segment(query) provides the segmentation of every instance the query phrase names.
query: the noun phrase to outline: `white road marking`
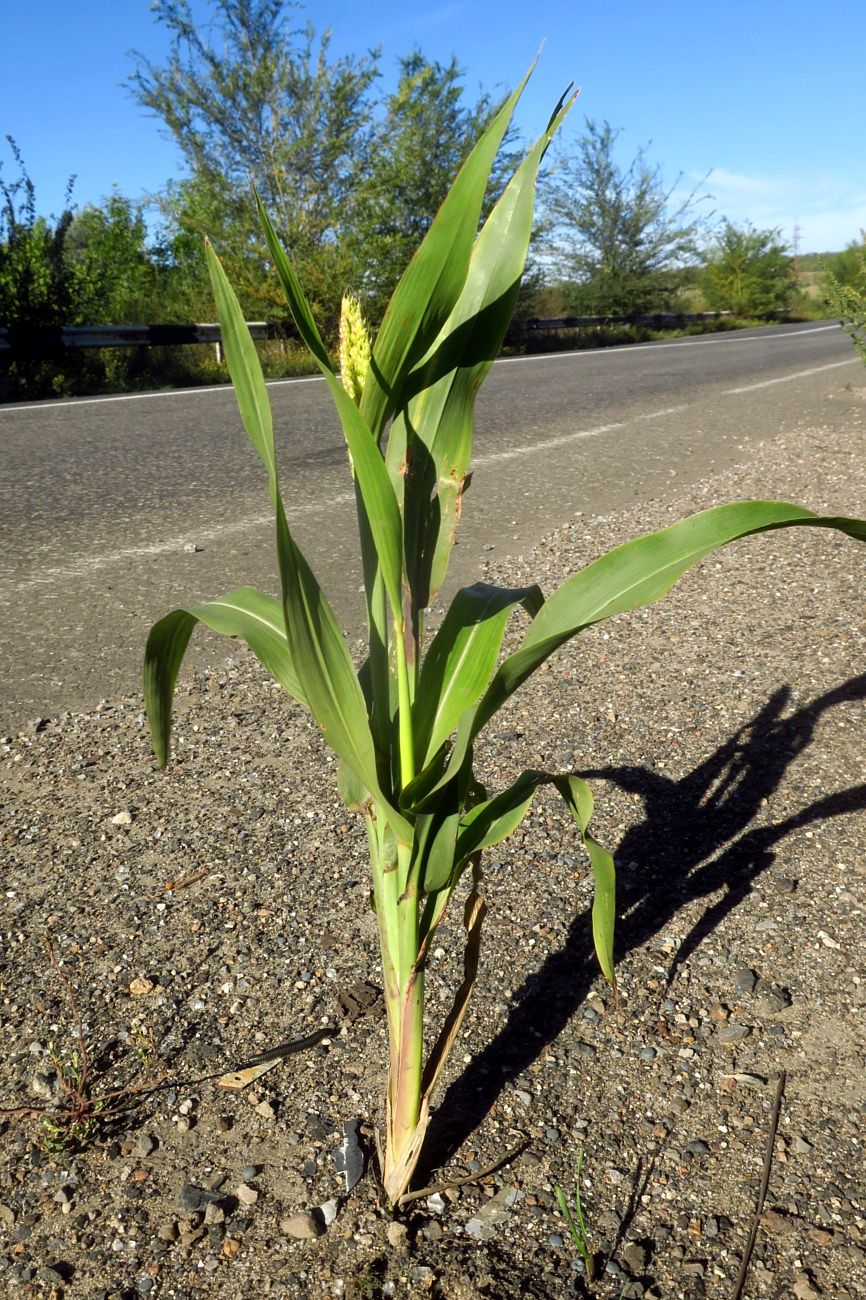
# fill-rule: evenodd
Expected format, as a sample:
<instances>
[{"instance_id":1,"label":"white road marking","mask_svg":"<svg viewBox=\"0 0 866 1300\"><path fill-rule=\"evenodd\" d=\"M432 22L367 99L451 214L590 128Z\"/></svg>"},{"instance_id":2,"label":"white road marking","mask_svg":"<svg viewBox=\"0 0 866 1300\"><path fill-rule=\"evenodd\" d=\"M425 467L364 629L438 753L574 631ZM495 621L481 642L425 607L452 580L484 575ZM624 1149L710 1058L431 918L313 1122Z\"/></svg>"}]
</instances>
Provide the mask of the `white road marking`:
<instances>
[{"instance_id":1,"label":"white road marking","mask_svg":"<svg viewBox=\"0 0 866 1300\"><path fill-rule=\"evenodd\" d=\"M637 420L651 420L661 418L665 416L676 414L687 409L687 404L680 405L633 417Z\"/></svg>"},{"instance_id":2,"label":"white road marking","mask_svg":"<svg viewBox=\"0 0 866 1300\"><path fill-rule=\"evenodd\" d=\"M779 384L789 382L815 374L854 364L860 364L860 359L856 357L848 360L803 370L787 375L745 386L722 390L722 395L731 395L747 393Z\"/></svg>"},{"instance_id":3,"label":"white road marking","mask_svg":"<svg viewBox=\"0 0 866 1300\"><path fill-rule=\"evenodd\" d=\"M83 557L73 563L46 568L36 577L21 582L13 589L17 592L34 589L61 580L79 577L131 560L181 552L186 545L205 543L252 531L274 523L274 516L271 512L267 514L254 515L230 524L194 530L182 536L151 544L125 547L110 552ZM355 492L345 492L331 497L286 510L288 521L321 512L327 512L355 501Z\"/></svg>"},{"instance_id":4,"label":"white road marking","mask_svg":"<svg viewBox=\"0 0 866 1300\"><path fill-rule=\"evenodd\" d=\"M651 349L655 351L672 348L707 346L722 344L747 344L752 342L771 341L793 337L800 338L841 328L838 324L817 326L803 330L787 330L764 335L749 335L734 331L699 339L684 338L667 342L654 342L639 344L625 344L607 347L537 354L515 357L500 357L494 364L499 365L538 361L555 361L567 359L575 360L584 356L611 354Z\"/></svg>"},{"instance_id":5,"label":"white road marking","mask_svg":"<svg viewBox=\"0 0 866 1300\"><path fill-rule=\"evenodd\" d=\"M587 430L582 430L543 441L535 442L474 458L472 462L472 468L495 464L567 445L573 442L590 438L615 430L624 428L634 420L604 424Z\"/></svg>"},{"instance_id":6,"label":"white road marking","mask_svg":"<svg viewBox=\"0 0 866 1300\"><path fill-rule=\"evenodd\" d=\"M213 542L225 537L252 531L273 523L273 515L269 513L249 517L229 524L202 529L153 544L125 547L106 553L82 557L74 563L46 568L38 576L19 583L11 590L18 593L102 570L127 561L181 551L189 543ZM639 422L653 420L676 414L688 409L686 404L632 416L626 421L608 423L542 441L536 441L475 458L472 463L473 468L484 467L562 447L575 442L601 436ZM720 395L737 395L861 362L858 357L848 360L811 368L749 386L723 390ZM355 501L354 492L345 492L317 501L286 509L289 520L330 511ZM233 391L229 389L193 391Z\"/></svg>"},{"instance_id":7,"label":"white road marking","mask_svg":"<svg viewBox=\"0 0 866 1300\"><path fill-rule=\"evenodd\" d=\"M691 347L779 340L785 338L807 338L814 334L841 329L838 324L814 326L803 330L788 330L759 335L746 335L736 332L714 335L700 339L685 338L668 342L633 344L513 357L500 357L493 364L498 365L547 361L576 360L584 356L645 350L658 350L681 347ZM6 404L0 407L0 415L30 410L44 410L62 407L71 408L78 406L215 394L232 394L233 390L230 384L173 390L66 399L57 401ZM268 387L324 382L321 374L266 381Z\"/></svg>"},{"instance_id":8,"label":"white road marking","mask_svg":"<svg viewBox=\"0 0 866 1300\"><path fill-rule=\"evenodd\" d=\"M73 398L55 401L45 401L13 404L0 407L0 415L23 410L43 410L61 407L72 409L79 406L104 404L152 399L172 398L214 394L233 394L233 386L229 383L224 384L186 388L93 397ZM322 382L323 377L319 375L311 375L265 381L267 388L294 384L315 383Z\"/></svg>"}]
</instances>

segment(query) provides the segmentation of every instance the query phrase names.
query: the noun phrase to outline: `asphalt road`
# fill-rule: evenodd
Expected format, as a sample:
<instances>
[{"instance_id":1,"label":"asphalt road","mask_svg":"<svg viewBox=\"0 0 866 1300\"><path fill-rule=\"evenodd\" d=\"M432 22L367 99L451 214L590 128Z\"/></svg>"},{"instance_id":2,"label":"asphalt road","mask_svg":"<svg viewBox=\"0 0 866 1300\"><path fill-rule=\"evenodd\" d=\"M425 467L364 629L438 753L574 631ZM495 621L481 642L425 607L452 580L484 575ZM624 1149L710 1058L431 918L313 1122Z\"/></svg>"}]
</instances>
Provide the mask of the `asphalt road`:
<instances>
[{"instance_id":1,"label":"asphalt road","mask_svg":"<svg viewBox=\"0 0 866 1300\"><path fill-rule=\"evenodd\" d=\"M101 698L138 689L142 645L151 622L176 604L204 599L246 582L276 591L271 519L262 469L242 430L230 388L0 406L0 663L0 731L13 731L31 719L94 705ZM866 384L866 376L842 330L828 323L810 323L638 346L497 361L479 399L473 480L448 588L473 579L484 553L520 554L575 513L599 514L671 493L677 486L747 457L750 443L826 417L828 394ZM308 379L270 384L278 438L282 486L292 527L350 634L362 630L353 510L341 433L322 380ZM198 633L194 662L214 661L229 652L228 642Z\"/></svg>"}]
</instances>

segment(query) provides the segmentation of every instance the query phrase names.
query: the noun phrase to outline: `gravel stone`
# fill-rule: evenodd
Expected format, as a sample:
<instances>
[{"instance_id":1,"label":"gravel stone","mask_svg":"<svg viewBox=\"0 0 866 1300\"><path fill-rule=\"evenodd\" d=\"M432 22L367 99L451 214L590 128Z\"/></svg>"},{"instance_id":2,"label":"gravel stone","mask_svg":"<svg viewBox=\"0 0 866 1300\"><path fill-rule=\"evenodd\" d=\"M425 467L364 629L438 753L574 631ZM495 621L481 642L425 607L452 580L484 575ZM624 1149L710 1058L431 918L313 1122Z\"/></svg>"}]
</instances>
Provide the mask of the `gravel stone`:
<instances>
[{"instance_id":1,"label":"gravel stone","mask_svg":"<svg viewBox=\"0 0 866 1300\"><path fill-rule=\"evenodd\" d=\"M48 720L0 743L0 834L4 866L0 1088L6 1106L36 1104L30 1083L40 1074L57 1096L48 1044L68 1069L76 1023L41 940L47 930L73 989L94 1068L93 1089L168 1079L110 1134L56 1156L41 1149L40 1120L0 1117L0 1231L10 1292L63 1290L68 1300L145 1295L351 1300L355 1292L512 1300L577 1293L581 1268L557 1208L556 1187L571 1197L579 1152L592 1247L622 1269L595 1282L596 1299L731 1295L753 1211L777 1073L788 1073L768 1202L776 1217L760 1229L748 1300L776 1300L806 1286L821 1296L866 1296L862 1133L866 1115L863 881L866 814L862 806L866 550L821 530L785 530L711 555L658 605L589 629L526 683L476 745L479 780L496 793L526 769L592 772L595 836L618 857L617 998L608 993L591 952L592 881L567 810L553 790L541 789L516 834L484 854L485 921L477 983L433 1108L433 1151L446 1179L490 1166L526 1134L531 1146L492 1176L441 1192L442 1212L414 1202L391 1218L375 1185L374 1128L382 1129L386 1030L381 1005L312 1049L296 1053L238 1094L217 1089L215 1079L259 1051L340 1021L339 994L366 978L382 985L362 826L335 795L336 766L308 715L279 691L244 647L180 678L175 703L175 756L165 774L154 769L140 695ZM826 396L827 421L806 429L781 413L778 439L736 449L737 418L719 471L692 482L684 447L665 495L603 518L576 514L527 556L509 555L506 529L477 578L510 588L538 581L546 593L607 548L708 505L741 497L778 497L860 514L866 497L863 381L849 392L839 380L855 369L813 376ZM427 971L433 1035L463 977L463 886L443 918ZM347 1115L358 1117L367 1170L348 1199L331 1161ZM260 1195L253 1213L222 1191L225 1172ZM517 646L526 622L517 610L506 646ZM63 1260L67 1281L36 1280ZM448 593L428 615L434 631ZM173 1117L199 1121L180 1135ZM700 402L688 416L699 438Z\"/></svg>"},{"instance_id":2,"label":"gravel stone","mask_svg":"<svg viewBox=\"0 0 866 1300\"><path fill-rule=\"evenodd\" d=\"M285 1234L299 1240L308 1240L322 1236L325 1230L324 1224L316 1217L309 1213L303 1212L283 1218L280 1222L280 1230Z\"/></svg>"},{"instance_id":3,"label":"gravel stone","mask_svg":"<svg viewBox=\"0 0 866 1300\"><path fill-rule=\"evenodd\" d=\"M209 1192L204 1188L192 1183L185 1183L181 1188L176 1201L177 1209L188 1212L201 1210L218 1199L215 1195Z\"/></svg>"}]
</instances>

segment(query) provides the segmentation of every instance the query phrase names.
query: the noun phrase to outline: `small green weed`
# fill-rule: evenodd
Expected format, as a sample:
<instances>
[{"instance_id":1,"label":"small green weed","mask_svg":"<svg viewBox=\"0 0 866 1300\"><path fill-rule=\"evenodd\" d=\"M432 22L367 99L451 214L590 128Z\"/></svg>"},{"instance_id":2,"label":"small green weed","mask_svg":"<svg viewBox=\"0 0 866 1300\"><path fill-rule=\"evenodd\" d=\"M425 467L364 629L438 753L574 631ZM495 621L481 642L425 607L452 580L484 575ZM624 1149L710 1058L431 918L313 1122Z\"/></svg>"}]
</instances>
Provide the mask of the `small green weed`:
<instances>
[{"instance_id":1,"label":"small green weed","mask_svg":"<svg viewBox=\"0 0 866 1300\"><path fill-rule=\"evenodd\" d=\"M110 1090L94 1091L94 1082L105 1083L105 1070L95 1071L85 1038L83 1024L71 983L61 968L50 938L46 936L45 943L52 967L65 992L75 1026L76 1047L65 1057L54 1043L49 1045L49 1055L57 1083L57 1104L49 1107L21 1106L0 1109L0 1113L16 1118L28 1118L41 1120L39 1146L45 1155L64 1155L78 1152L93 1144L120 1115L127 1115L163 1080L156 1078L137 1083L133 1082ZM148 1069L157 1060L157 1051L151 1030L134 1022L131 1028L131 1039L142 1071Z\"/></svg>"},{"instance_id":2,"label":"small green weed","mask_svg":"<svg viewBox=\"0 0 866 1300\"><path fill-rule=\"evenodd\" d=\"M581 1185L584 1152L581 1148L578 1157L575 1179L574 1206L570 1206L563 1188L557 1184L556 1191L557 1201L570 1235L585 1266L587 1280L591 1283L594 1279L594 1258L589 1246L588 1233L582 1204Z\"/></svg>"}]
</instances>

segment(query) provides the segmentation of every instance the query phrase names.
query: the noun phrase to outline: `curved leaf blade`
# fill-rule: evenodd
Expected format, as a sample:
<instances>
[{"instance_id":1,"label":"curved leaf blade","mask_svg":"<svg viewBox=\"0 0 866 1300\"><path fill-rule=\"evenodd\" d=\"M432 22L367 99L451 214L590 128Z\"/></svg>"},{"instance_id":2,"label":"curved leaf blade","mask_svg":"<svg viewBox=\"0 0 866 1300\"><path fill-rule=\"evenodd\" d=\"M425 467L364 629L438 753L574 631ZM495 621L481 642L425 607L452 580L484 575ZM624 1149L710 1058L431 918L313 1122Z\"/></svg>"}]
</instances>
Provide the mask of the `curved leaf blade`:
<instances>
[{"instance_id":1,"label":"curved leaf blade","mask_svg":"<svg viewBox=\"0 0 866 1300\"><path fill-rule=\"evenodd\" d=\"M616 916L616 872L613 856L589 834L588 828L593 812L593 798L589 785L580 777L569 775L555 778L553 782L565 801L580 831L583 844L591 865L595 883L592 916L593 941L600 966L607 980L615 987L614 956L614 936Z\"/></svg>"},{"instance_id":2,"label":"curved leaf blade","mask_svg":"<svg viewBox=\"0 0 866 1300\"><path fill-rule=\"evenodd\" d=\"M179 669L195 626L200 622L220 634L241 638L280 685L302 705L306 701L288 651L282 605L274 598L253 588L238 588L216 600L186 609L176 609L153 625L148 638L143 669L144 696L154 749L160 768L165 766L169 757L173 693Z\"/></svg>"},{"instance_id":3,"label":"curved leaf blade","mask_svg":"<svg viewBox=\"0 0 866 1300\"><path fill-rule=\"evenodd\" d=\"M536 792L541 785L552 784L564 799L577 826L594 876L594 897L592 911L593 942L602 972L611 983L615 983L613 948L616 912L615 866L613 857L588 831L593 812L593 797L587 782L575 775L553 775L545 771L527 770L507 789L475 806L461 819L454 857L454 866L449 874L441 870L438 877L425 878L425 887L430 891L451 886L466 864L474 855L505 840L518 826L530 808Z\"/></svg>"},{"instance_id":4,"label":"curved leaf blade","mask_svg":"<svg viewBox=\"0 0 866 1300\"><path fill-rule=\"evenodd\" d=\"M482 227L471 253L466 279L456 303L428 352L408 378L404 395L405 409L398 410L390 433L386 458L397 493L404 494L407 569L420 606L428 605L444 580L460 514L461 502L472 451L475 397L499 351L516 301L531 234L537 175L543 155L574 102L574 96L555 112L547 129L520 164ZM404 460L409 470L403 476L398 471Z\"/></svg>"},{"instance_id":5,"label":"curved leaf blade","mask_svg":"<svg viewBox=\"0 0 866 1300\"><path fill-rule=\"evenodd\" d=\"M833 516L819 516L804 508L785 502L747 501L711 508L612 550L570 578L548 598L533 621L517 651L504 660L474 714L463 719L452 763L505 701L553 651L584 629L609 617L654 603L663 597L687 570L714 550L747 535L799 525L836 529L860 541L866 540L866 520Z\"/></svg>"},{"instance_id":6,"label":"curved leaf blade","mask_svg":"<svg viewBox=\"0 0 866 1300\"><path fill-rule=\"evenodd\" d=\"M271 407L258 356L236 296L228 281L223 268L209 240L205 240L206 259L228 367L242 421L249 437L267 470L271 499L275 505L279 495L276 468Z\"/></svg>"},{"instance_id":7,"label":"curved leaf blade","mask_svg":"<svg viewBox=\"0 0 866 1300\"><path fill-rule=\"evenodd\" d=\"M406 377L438 333L458 297L464 283L492 164L509 124L513 111L533 70L534 63L520 84L500 109L463 164L440 209L392 295L374 347L360 409L376 440L399 403Z\"/></svg>"},{"instance_id":8,"label":"curved leaf blade","mask_svg":"<svg viewBox=\"0 0 866 1300\"><path fill-rule=\"evenodd\" d=\"M372 539L381 569L383 579L396 619L401 618L402 600L402 523L397 499L377 443L357 406L335 374L295 271L278 238L268 215L256 195L260 218L268 245L290 309L301 336L317 362L331 392L342 426ZM362 542L365 536L363 526L361 532Z\"/></svg>"},{"instance_id":9,"label":"curved leaf blade","mask_svg":"<svg viewBox=\"0 0 866 1300\"><path fill-rule=\"evenodd\" d=\"M516 604L526 604L534 613L543 599L539 587L506 589L479 582L459 590L431 644L423 662L414 713L417 770L423 769L457 725L464 712L478 701L489 682L495 668L509 614Z\"/></svg>"},{"instance_id":10,"label":"curved leaf blade","mask_svg":"<svg viewBox=\"0 0 866 1300\"><path fill-rule=\"evenodd\" d=\"M513 833L528 811L538 787L553 779L548 772L530 770L525 772L507 789L477 805L466 813L461 822L456 851L457 861L462 864L469 860L472 855L500 843Z\"/></svg>"},{"instance_id":11,"label":"curved leaf blade","mask_svg":"<svg viewBox=\"0 0 866 1300\"><path fill-rule=\"evenodd\" d=\"M407 844L411 841L411 827L380 790L377 758L363 694L341 631L328 600L290 532L278 484L271 412L260 364L237 299L213 250L208 246L208 261L227 360L244 426L268 469L269 487L276 512L277 553L282 592L287 649L305 700L327 741L382 806L397 837Z\"/></svg>"}]
</instances>

